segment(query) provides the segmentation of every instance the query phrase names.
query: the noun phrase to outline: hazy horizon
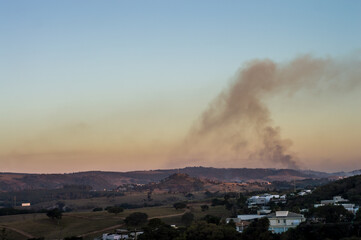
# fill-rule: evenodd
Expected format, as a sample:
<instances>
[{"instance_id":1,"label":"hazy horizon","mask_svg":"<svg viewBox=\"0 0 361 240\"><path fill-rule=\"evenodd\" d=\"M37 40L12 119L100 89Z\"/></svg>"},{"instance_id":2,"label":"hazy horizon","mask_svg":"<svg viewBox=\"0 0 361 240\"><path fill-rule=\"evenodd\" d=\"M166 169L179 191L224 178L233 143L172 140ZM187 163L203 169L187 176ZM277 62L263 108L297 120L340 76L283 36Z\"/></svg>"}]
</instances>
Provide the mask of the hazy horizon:
<instances>
[{"instance_id":1,"label":"hazy horizon","mask_svg":"<svg viewBox=\"0 0 361 240\"><path fill-rule=\"evenodd\" d=\"M1 1L0 4L0 138L0 172L57 173L95 170L118 171L167 169L189 166L206 166L230 168L297 168L331 172L361 169L361 150L359 144L361 137L361 33L360 1L292 1L229 1L169 2L165 1L141 2L119 1L59 1Z\"/></svg>"}]
</instances>

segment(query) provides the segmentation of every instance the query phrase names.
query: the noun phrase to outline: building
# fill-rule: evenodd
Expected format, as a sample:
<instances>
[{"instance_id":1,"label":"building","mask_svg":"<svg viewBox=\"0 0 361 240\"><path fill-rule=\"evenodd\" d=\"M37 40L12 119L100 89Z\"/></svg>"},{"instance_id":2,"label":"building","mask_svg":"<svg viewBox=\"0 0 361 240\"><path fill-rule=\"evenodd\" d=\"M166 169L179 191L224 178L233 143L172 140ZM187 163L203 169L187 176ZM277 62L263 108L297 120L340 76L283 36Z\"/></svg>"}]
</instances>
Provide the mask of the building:
<instances>
[{"instance_id":1,"label":"building","mask_svg":"<svg viewBox=\"0 0 361 240\"><path fill-rule=\"evenodd\" d=\"M299 214L287 211L277 211L274 213L272 213L266 216L269 219L270 223L269 230L273 232L274 233L282 233L287 231L288 229L297 227L300 223L306 221L305 217L301 214Z\"/></svg>"},{"instance_id":2,"label":"building","mask_svg":"<svg viewBox=\"0 0 361 240\"><path fill-rule=\"evenodd\" d=\"M266 216L264 215L258 215L253 214L249 215L238 215L237 218L227 218L226 221L227 225L231 220L234 222L236 226L236 230L239 232L243 232L243 231L253 220L261 218Z\"/></svg>"},{"instance_id":3,"label":"building","mask_svg":"<svg viewBox=\"0 0 361 240\"><path fill-rule=\"evenodd\" d=\"M131 232L126 230L117 230L116 233L105 233L102 235L101 240L123 240L128 239L126 240L137 239L135 238L142 234L144 233L140 231L135 232Z\"/></svg>"},{"instance_id":4,"label":"building","mask_svg":"<svg viewBox=\"0 0 361 240\"><path fill-rule=\"evenodd\" d=\"M334 196L332 200L321 200L321 203L317 204L314 204L314 206L315 208L327 205L337 205L342 206L348 211L354 214L356 214L359 209L359 207L352 203L351 202L350 204L348 199L345 199L340 196Z\"/></svg>"},{"instance_id":5,"label":"building","mask_svg":"<svg viewBox=\"0 0 361 240\"><path fill-rule=\"evenodd\" d=\"M321 204L327 205L328 204L335 204L343 202L347 202L350 200L344 199L340 196L334 196L332 200L321 200Z\"/></svg>"},{"instance_id":6,"label":"building","mask_svg":"<svg viewBox=\"0 0 361 240\"><path fill-rule=\"evenodd\" d=\"M253 196L248 199L248 204L249 206L256 205L263 205L268 204L271 200L276 199L280 199L280 196L278 195L264 194L260 196Z\"/></svg>"},{"instance_id":7,"label":"building","mask_svg":"<svg viewBox=\"0 0 361 240\"><path fill-rule=\"evenodd\" d=\"M341 204L346 210L354 214L356 214L359 210L359 206L354 205L356 204L347 203L343 203L345 204Z\"/></svg>"}]
</instances>

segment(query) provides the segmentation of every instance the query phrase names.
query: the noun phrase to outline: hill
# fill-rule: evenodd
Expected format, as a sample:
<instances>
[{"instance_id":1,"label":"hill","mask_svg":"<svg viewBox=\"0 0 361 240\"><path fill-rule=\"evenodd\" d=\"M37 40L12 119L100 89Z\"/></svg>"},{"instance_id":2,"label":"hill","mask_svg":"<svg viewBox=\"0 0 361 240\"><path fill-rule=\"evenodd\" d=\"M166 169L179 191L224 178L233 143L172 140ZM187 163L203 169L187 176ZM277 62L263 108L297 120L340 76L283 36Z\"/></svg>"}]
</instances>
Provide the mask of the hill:
<instances>
[{"instance_id":1,"label":"hill","mask_svg":"<svg viewBox=\"0 0 361 240\"><path fill-rule=\"evenodd\" d=\"M209 182L204 180L203 181L198 178L191 177L187 174L181 173L175 173L157 183L153 184L147 184L146 187L150 189L156 189L174 192L188 192L199 191L204 189L205 182Z\"/></svg>"},{"instance_id":2,"label":"hill","mask_svg":"<svg viewBox=\"0 0 361 240\"><path fill-rule=\"evenodd\" d=\"M61 174L35 174L13 173L0 173L0 191L17 191L33 189L54 189L61 188L65 185L85 185L90 186L95 190L114 189L123 184L146 184L152 182L157 182L175 173L182 173L187 174L191 177L227 182L263 181L287 181L300 180L310 178L318 178L333 177L336 175L320 172L295 170L289 169L269 169L229 168L193 167L188 167L180 169L152 170L146 171L116 172L109 172L95 171Z\"/></svg>"},{"instance_id":3,"label":"hill","mask_svg":"<svg viewBox=\"0 0 361 240\"><path fill-rule=\"evenodd\" d=\"M326 200L331 199L335 196L341 196L346 199L350 200L350 202L355 203L359 205L361 204L361 175L357 175L355 176L349 177L328 183L317 188L310 195L304 196L295 196L289 199L288 203L288 207L292 207L296 206L302 208L307 208L311 207L316 203L322 200Z\"/></svg>"},{"instance_id":4,"label":"hill","mask_svg":"<svg viewBox=\"0 0 361 240\"><path fill-rule=\"evenodd\" d=\"M330 183L319 187L312 193L312 197L318 200L330 199L334 196L340 195L341 196L355 203L361 204L361 175L357 175L350 177L346 178L336 181Z\"/></svg>"}]
</instances>

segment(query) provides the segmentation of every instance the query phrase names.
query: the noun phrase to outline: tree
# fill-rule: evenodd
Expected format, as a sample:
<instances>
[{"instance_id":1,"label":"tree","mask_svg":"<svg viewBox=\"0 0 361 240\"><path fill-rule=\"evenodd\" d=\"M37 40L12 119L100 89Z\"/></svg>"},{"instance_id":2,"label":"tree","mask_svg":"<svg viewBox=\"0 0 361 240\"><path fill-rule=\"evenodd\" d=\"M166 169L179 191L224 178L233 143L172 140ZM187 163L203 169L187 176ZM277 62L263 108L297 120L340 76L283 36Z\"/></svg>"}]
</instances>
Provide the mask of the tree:
<instances>
[{"instance_id":1,"label":"tree","mask_svg":"<svg viewBox=\"0 0 361 240\"><path fill-rule=\"evenodd\" d=\"M194 223L186 230L184 239L187 240L196 240L200 239L211 240L235 240L239 239L238 236L239 235L235 229L235 228L225 225L218 225L207 223L203 221L199 221L201 222L196 222Z\"/></svg>"},{"instance_id":2,"label":"tree","mask_svg":"<svg viewBox=\"0 0 361 240\"><path fill-rule=\"evenodd\" d=\"M179 231L161 221L160 219L156 218L153 219L149 220L148 224L147 226L143 228L143 232L144 233L139 236L139 240L171 240L176 239L179 235Z\"/></svg>"},{"instance_id":3,"label":"tree","mask_svg":"<svg viewBox=\"0 0 361 240\"><path fill-rule=\"evenodd\" d=\"M215 198L213 199L212 200L212 205L211 203L212 206L223 205L225 204L225 201L223 200L217 199L219 198Z\"/></svg>"},{"instance_id":4,"label":"tree","mask_svg":"<svg viewBox=\"0 0 361 240\"><path fill-rule=\"evenodd\" d=\"M121 207L117 206L112 206L114 207L108 207L107 210L109 213L119 214L119 213L124 211L125 210Z\"/></svg>"},{"instance_id":5,"label":"tree","mask_svg":"<svg viewBox=\"0 0 361 240\"><path fill-rule=\"evenodd\" d=\"M184 196L188 199L194 199L194 195L191 193L189 193Z\"/></svg>"},{"instance_id":6,"label":"tree","mask_svg":"<svg viewBox=\"0 0 361 240\"><path fill-rule=\"evenodd\" d=\"M152 218L154 219L150 219L148 222L148 227L152 228L153 229L154 229L165 224L161 219L157 218Z\"/></svg>"},{"instance_id":7,"label":"tree","mask_svg":"<svg viewBox=\"0 0 361 240\"><path fill-rule=\"evenodd\" d=\"M2 228L2 229L0 233L0 240L7 240L8 238L7 239L8 234L9 233L7 233L5 228Z\"/></svg>"},{"instance_id":8,"label":"tree","mask_svg":"<svg viewBox=\"0 0 361 240\"><path fill-rule=\"evenodd\" d=\"M145 213L139 212L135 212L126 217L127 218L123 221L125 222L127 226L132 227L138 227L142 226L146 224L148 220L148 215Z\"/></svg>"},{"instance_id":9,"label":"tree","mask_svg":"<svg viewBox=\"0 0 361 240\"><path fill-rule=\"evenodd\" d=\"M53 220L55 219L60 220L62 217L62 211L60 209L56 208L53 209L48 211L47 212L47 216Z\"/></svg>"},{"instance_id":10,"label":"tree","mask_svg":"<svg viewBox=\"0 0 361 240\"><path fill-rule=\"evenodd\" d=\"M92 210L94 211L92 212L103 211L103 208L101 207L96 207Z\"/></svg>"},{"instance_id":11,"label":"tree","mask_svg":"<svg viewBox=\"0 0 361 240\"><path fill-rule=\"evenodd\" d=\"M194 220L194 214L193 214L190 212L185 212L187 213L183 214L181 219L182 223L184 223L186 226L190 226L191 224Z\"/></svg>"},{"instance_id":12,"label":"tree","mask_svg":"<svg viewBox=\"0 0 361 240\"><path fill-rule=\"evenodd\" d=\"M207 215L202 219L208 223L212 223L218 225L220 223L221 219L220 217L215 216L207 214Z\"/></svg>"},{"instance_id":13,"label":"tree","mask_svg":"<svg viewBox=\"0 0 361 240\"><path fill-rule=\"evenodd\" d=\"M361 222L361 210L359 209L356 213L355 217L355 221Z\"/></svg>"},{"instance_id":14,"label":"tree","mask_svg":"<svg viewBox=\"0 0 361 240\"><path fill-rule=\"evenodd\" d=\"M174 203L173 206L174 208L178 210L178 209L182 209L187 207L187 204L183 202L177 202L179 203Z\"/></svg>"},{"instance_id":15,"label":"tree","mask_svg":"<svg viewBox=\"0 0 361 240\"><path fill-rule=\"evenodd\" d=\"M325 219L326 223L349 222L348 221L352 220L353 216L353 214L347 211L343 206L333 205L324 205L326 206L321 206L317 208L312 208L310 211L310 215L316 217Z\"/></svg>"},{"instance_id":16,"label":"tree","mask_svg":"<svg viewBox=\"0 0 361 240\"><path fill-rule=\"evenodd\" d=\"M63 210L65 206L65 203L62 201L58 201L56 204L58 209Z\"/></svg>"},{"instance_id":17,"label":"tree","mask_svg":"<svg viewBox=\"0 0 361 240\"><path fill-rule=\"evenodd\" d=\"M268 230L269 228L269 222L268 218L264 217L264 218L257 219L253 222L246 228L242 234L242 240L252 240L256 239L261 240L266 240L273 239L273 234Z\"/></svg>"},{"instance_id":18,"label":"tree","mask_svg":"<svg viewBox=\"0 0 361 240\"><path fill-rule=\"evenodd\" d=\"M201 210L204 211L208 210L209 208L209 206L207 205L201 205Z\"/></svg>"}]
</instances>

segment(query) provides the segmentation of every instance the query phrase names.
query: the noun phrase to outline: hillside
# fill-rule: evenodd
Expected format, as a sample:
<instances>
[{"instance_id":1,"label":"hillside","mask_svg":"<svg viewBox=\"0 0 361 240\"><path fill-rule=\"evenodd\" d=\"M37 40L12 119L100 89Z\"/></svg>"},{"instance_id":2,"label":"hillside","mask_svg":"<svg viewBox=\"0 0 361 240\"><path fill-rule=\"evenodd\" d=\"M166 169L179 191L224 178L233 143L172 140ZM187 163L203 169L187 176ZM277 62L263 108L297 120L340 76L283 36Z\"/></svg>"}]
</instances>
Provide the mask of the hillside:
<instances>
[{"instance_id":1,"label":"hillside","mask_svg":"<svg viewBox=\"0 0 361 240\"><path fill-rule=\"evenodd\" d=\"M312 207L316 203L322 200L326 200L331 199L335 196L341 196L346 199L350 200L350 202L355 203L359 205L361 204L361 175L357 175L355 176L349 177L328 183L317 188L310 195L304 196L296 196L289 199L288 203L288 207L297 206L301 208Z\"/></svg>"},{"instance_id":2,"label":"hillside","mask_svg":"<svg viewBox=\"0 0 361 240\"><path fill-rule=\"evenodd\" d=\"M332 199L332 197L338 195L342 196L347 199L348 199L352 202L356 203L361 204L361 175L358 175L346 178L336 181L330 183L319 187L312 193L312 197L316 198L318 200L328 199Z\"/></svg>"},{"instance_id":3,"label":"hillside","mask_svg":"<svg viewBox=\"0 0 361 240\"><path fill-rule=\"evenodd\" d=\"M174 192L188 192L199 191L204 189L205 181L201 181L199 178L195 178L191 177L187 174L181 173L175 173L157 183L153 184L147 184L146 187L153 189L157 189L169 191Z\"/></svg>"},{"instance_id":4,"label":"hillside","mask_svg":"<svg viewBox=\"0 0 361 240\"><path fill-rule=\"evenodd\" d=\"M153 170L147 171L115 172L107 172L97 171L83 172L64 174L34 174L12 173L0 173L0 191L20 191L26 189L52 189L61 188L65 185L90 185L94 190L113 189L122 184L146 184L152 182L157 182L175 173L184 173L192 177L203 179L207 179L225 182L263 181L285 181L300 180L310 178L318 178L331 177L336 175L320 172L306 171L302 171L287 169L260 169L238 168L221 168L199 167L187 167L182 169Z\"/></svg>"}]
</instances>

